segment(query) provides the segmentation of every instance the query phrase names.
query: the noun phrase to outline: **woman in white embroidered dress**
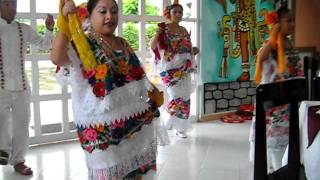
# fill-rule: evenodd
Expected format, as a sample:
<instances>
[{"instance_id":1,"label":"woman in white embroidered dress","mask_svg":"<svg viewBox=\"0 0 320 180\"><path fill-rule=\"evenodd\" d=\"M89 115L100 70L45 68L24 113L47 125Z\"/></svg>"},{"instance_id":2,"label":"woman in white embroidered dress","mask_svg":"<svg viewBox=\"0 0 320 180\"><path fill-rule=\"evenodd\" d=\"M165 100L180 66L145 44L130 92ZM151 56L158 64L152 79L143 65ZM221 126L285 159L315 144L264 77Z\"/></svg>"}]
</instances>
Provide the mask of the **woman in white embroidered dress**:
<instances>
[{"instance_id":1,"label":"woman in white embroidered dress","mask_svg":"<svg viewBox=\"0 0 320 180\"><path fill-rule=\"evenodd\" d=\"M282 7L276 12L272 12L267 15L267 22L271 27L269 39L258 52L255 76L255 81L259 84L274 83L272 82L281 81L299 76L303 76L302 64L298 52L293 47L291 41L287 37L293 33L294 26L291 13L286 7ZM266 129L267 145L268 167L268 171L272 172L282 167L282 159L288 144L289 138L289 110L288 112L289 105L285 105L266 110ZM253 119L249 137L250 145L250 161L253 161L254 157L255 129L255 119Z\"/></svg>"},{"instance_id":2,"label":"woman in white embroidered dress","mask_svg":"<svg viewBox=\"0 0 320 180\"><path fill-rule=\"evenodd\" d=\"M185 28L179 25L179 23L182 19L183 13L183 7L175 1L172 5L168 6L164 12L164 16L171 22L167 23L159 23L157 32L151 43L151 47L154 53L155 60L154 60L157 71L159 71L160 75L169 95L169 101L166 110L170 115L169 119L165 119L165 124L168 129L172 128L176 130L176 135L182 138L186 138L186 132L190 127L190 122L188 122L190 111L190 97L192 90L191 73L196 71L196 64L193 57L200 51L197 47L192 47L190 35Z\"/></svg>"},{"instance_id":3,"label":"woman in white embroidered dress","mask_svg":"<svg viewBox=\"0 0 320 180\"><path fill-rule=\"evenodd\" d=\"M84 69L83 59L79 59L79 54L74 50L73 43L70 44L66 35L63 31L59 31L53 45L51 57L54 64L65 66L70 64L70 75L72 90L72 94L74 118L80 142L85 153L86 161L89 173L89 179L95 180L118 179L138 179L151 170L155 170L157 149L156 131L158 120L154 117L159 116L158 105L153 95L159 92L148 80L135 53L124 39L113 35L118 23L118 6L115 0L89 0L87 4L87 11L89 15L89 28L86 28L86 37L95 58L96 64L95 68L91 70ZM61 7L65 19L70 18L70 14L77 12L77 9L72 1L66 1Z\"/></svg>"}]
</instances>

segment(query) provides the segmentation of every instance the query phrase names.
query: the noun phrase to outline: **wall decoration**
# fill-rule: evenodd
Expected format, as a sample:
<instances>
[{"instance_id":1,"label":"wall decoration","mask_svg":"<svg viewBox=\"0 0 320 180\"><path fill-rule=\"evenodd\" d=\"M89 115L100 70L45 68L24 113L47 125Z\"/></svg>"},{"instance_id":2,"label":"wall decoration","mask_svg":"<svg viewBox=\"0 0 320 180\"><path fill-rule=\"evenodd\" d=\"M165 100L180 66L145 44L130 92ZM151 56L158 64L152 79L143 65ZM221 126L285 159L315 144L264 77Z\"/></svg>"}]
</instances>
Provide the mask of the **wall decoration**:
<instances>
[{"instance_id":1,"label":"wall decoration","mask_svg":"<svg viewBox=\"0 0 320 180\"><path fill-rule=\"evenodd\" d=\"M228 56L232 59L236 59L241 56L241 67L242 71L241 75L236 79L239 81L246 81L250 80L250 65L249 60L250 56L255 57L257 50L261 45L263 41L268 33L267 28L265 21L265 15L267 14L267 10L265 8L261 9L259 13L259 17L261 18L260 22L256 22L256 0L231 0L230 2L234 7L234 11L229 13L231 15L223 15L222 20L217 23L220 27L219 36L224 40L224 45L221 51L223 51L222 60L220 66L219 76L222 78L228 78ZM226 1L223 1L224 2L223 6L226 7ZM218 0L220 4L222 2Z\"/></svg>"},{"instance_id":2,"label":"wall decoration","mask_svg":"<svg viewBox=\"0 0 320 180\"><path fill-rule=\"evenodd\" d=\"M220 3L223 7L224 13L227 13L227 2L226 1L228 0L217 0L219 4Z\"/></svg>"},{"instance_id":3,"label":"wall decoration","mask_svg":"<svg viewBox=\"0 0 320 180\"><path fill-rule=\"evenodd\" d=\"M265 17L268 11L273 9L273 1L267 0L218 0L214 1L210 0L201 0L201 11L202 23L206 25L201 27L201 69L202 67L201 78L203 83L233 82L234 81L247 81L252 80L255 68L255 56L258 50L264 41L268 36L268 29L265 21Z\"/></svg>"}]
</instances>

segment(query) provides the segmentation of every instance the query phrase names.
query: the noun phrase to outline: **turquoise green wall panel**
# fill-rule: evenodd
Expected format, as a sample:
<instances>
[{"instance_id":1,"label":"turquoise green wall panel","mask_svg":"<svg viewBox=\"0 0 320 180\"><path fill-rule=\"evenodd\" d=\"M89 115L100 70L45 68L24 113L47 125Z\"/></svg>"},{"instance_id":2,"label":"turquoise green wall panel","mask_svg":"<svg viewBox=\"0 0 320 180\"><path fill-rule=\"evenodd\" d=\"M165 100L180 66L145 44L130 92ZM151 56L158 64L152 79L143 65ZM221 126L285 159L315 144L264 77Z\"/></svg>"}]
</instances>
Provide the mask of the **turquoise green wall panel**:
<instances>
[{"instance_id":1,"label":"turquoise green wall panel","mask_svg":"<svg viewBox=\"0 0 320 180\"><path fill-rule=\"evenodd\" d=\"M241 67L241 57L234 59L229 56L227 61L228 63L228 77L224 78L219 77L220 67L222 60L224 43L223 38L218 36L220 29L218 22L222 20L222 18L225 14L222 5L215 0L201 0L201 71L201 77L203 83L214 82L225 82L236 81L242 72ZM257 18L257 22L262 19L257 16L261 9L265 8L269 10L274 6L267 1L260 3L260 0L256 1ZM227 4L227 14L230 15L235 9L235 5L231 4L229 0L226 0ZM250 68L251 80L254 73L254 58L252 55L250 58ZM233 21L231 20L230 24L233 25ZM235 46L235 44L232 45Z\"/></svg>"}]
</instances>

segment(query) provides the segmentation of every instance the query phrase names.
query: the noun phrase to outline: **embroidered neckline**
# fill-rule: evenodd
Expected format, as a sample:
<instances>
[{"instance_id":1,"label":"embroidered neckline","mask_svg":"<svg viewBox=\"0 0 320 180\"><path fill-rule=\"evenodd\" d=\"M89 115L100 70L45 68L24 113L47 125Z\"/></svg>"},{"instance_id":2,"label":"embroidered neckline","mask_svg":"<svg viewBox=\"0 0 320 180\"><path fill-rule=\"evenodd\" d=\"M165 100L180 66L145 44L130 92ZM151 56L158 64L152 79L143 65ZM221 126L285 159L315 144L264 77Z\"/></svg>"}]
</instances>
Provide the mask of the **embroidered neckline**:
<instances>
[{"instance_id":1,"label":"embroidered neckline","mask_svg":"<svg viewBox=\"0 0 320 180\"><path fill-rule=\"evenodd\" d=\"M86 71L82 66L83 74L84 78L88 80L89 84L93 87L93 92L97 97L102 99L112 91L113 89L121 87L124 85L133 81L140 80L145 76L145 72L140 66L140 61L124 40L120 39L119 40L123 45L124 49L120 52L113 49L94 33L89 31L87 34L88 41L90 45L96 60L97 65L96 68L90 71ZM114 38L119 38L118 36Z\"/></svg>"},{"instance_id":2,"label":"embroidered neckline","mask_svg":"<svg viewBox=\"0 0 320 180\"><path fill-rule=\"evenodd\" d=\"M20 44L19 43L20 47L19 51L20 53L20 67L22 80L22 84L23 90L24 90L28 89L26 87L25 71L23 55L23 35L21 23L17 22L19 34ZM0 36L0 85L1 89L5 89L5 76L3 70L4 69L3 64L2 46L2 40Z\"/></svg>"},{"instance_id":3,"label":"embroidered neckline","mask_svg":"<svg viewBox=\"0 0 320 180\"><path fill-rule=\"evenodd\" d=\"M89 30L88 34L88 38L95 40L98 45L103 49L106 54L107 57L108 55L110 59L119 58L119 53L122 53L127 51L127 47L122 48L124 49L114 50L110 44L97 34L92 30ZM114 39L118 40L118 37L115 37L113 34ZM124 58L123 56L122 58ZM99 63L98 61L97 63Z\"/></svg>"},{"instance_id":4,"label":"embroidered neckline","mask_svg":"<svg viewBox=\"0 0 320 180\"><path fill-rule=\"evenodd\" d=\"M165 24L163 29L164 29L166 40L165 40L167 44L167 49L165 53L166 55L167 53L168 60L171 61L171 60L176 53L185 52L191 52L192 46L190 36L188 33L182 33L170 31L169 28L168 24ZM169 54L171 55L168 55Z\"/></svg>"}]
</instances>

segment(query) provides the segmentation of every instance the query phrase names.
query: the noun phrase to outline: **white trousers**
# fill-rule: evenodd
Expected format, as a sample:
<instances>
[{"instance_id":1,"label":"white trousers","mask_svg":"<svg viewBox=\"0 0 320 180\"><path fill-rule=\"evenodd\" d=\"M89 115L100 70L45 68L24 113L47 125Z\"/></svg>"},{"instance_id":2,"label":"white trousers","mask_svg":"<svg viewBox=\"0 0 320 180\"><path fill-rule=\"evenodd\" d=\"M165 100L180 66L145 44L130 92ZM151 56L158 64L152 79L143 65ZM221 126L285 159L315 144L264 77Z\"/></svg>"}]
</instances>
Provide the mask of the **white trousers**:
<instances>
[{"instance_id":1,"label":"white trousers","mask_svg":"<svg viewBox=\"0 0 320 180\"><path fill-rule=\"evenodd\" d=\"M191 76L189 73L188 75L173 86L167 87L166 89L168 96L168 103L173 99L181 98L185 101L190 100L191 93L192 93L194 89L195 89L193 84L192 83ZM192 129L191 128L190 117L187 119L183 119L176 116L173 116L166 112L161 115L166 128L169 129L174 129L177 131L181 132L185 132ZM191 105L192 104L188 105L191 106ZM190 106L189 109L190 111Z\"/></svg>"},{"instance_id":2,"label":"white trousers","mask_svg":"<svg viewBox=\"0 0 320 180\"><path fill-rule=\"evenodd\" d=\"M267 148L268 168L268 172L271 173L279 169L285 165L287 164L283 164L282 160L283 160L286 148L280 149Z\"/></svg>"},{"instance_id":3,"label":"white trousers","mask_svg":"<svg viewBox=\"0 0 320 180\"><path fill-rule=\"evenodd\" d=\"M10 155L9 162L11 165L15 165L19 163L24 162L28 147L29 143L28 141L29 137L29 133L28 129L30 118L30 90L22 91L9 91L0 89L0 150L6 152Z\"/></svg>"}]
</instances>

